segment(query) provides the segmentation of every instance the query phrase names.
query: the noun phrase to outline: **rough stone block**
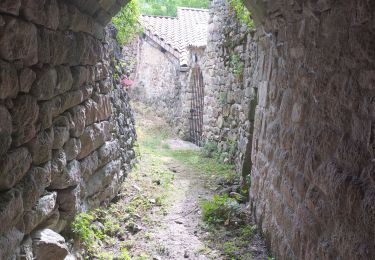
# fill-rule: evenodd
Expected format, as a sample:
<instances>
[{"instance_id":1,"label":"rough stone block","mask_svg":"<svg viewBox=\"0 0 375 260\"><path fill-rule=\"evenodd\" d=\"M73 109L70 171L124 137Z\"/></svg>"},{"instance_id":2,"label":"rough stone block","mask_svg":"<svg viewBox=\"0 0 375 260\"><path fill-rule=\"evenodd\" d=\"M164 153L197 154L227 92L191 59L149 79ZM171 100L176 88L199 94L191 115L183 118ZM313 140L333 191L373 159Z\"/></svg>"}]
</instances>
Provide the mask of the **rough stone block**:
<instances>
[{"instance_id":1,"label":"rough stone block","mask_svg":"<svg viewBox=\"0 0 375 260\"><path fill-rule=\"evenodd\" d=\"M75 7L70 5L68 8L68 12L70 17L71 22L69 24L69 29L75 32L81 32L92 33L93 22L92 18L82 13Z\"/></svg>"},{"instance_id":2,"label":"rough stone block","mask_svg":"<svg viewBox=\"0 0 375 260\"><path fill-rule=\"evenodd\" d=\"M38 57L37 53L38 49L37 38L37 30L34 24L28 23L16 18L5 16L4 17L5 24L0 27L0 56L9 61L20 60L25 64L23 65L30 66L36 64L38 61Z\"/></svg>"},{"instance_id":3,"label":"rough stone block","mask_svg":"<svg viewBox=\"0 0 375 260\"><path fill-rule=\"evenodd\" d=\"M51 128L40 132L36 137L26 144L32 156L34 166L35 165L40 165L51 160L52 156L52 150L54 139L54 132L53 128Z\"/></svg>"},{"instance_id":4,"label":"rough stone block","mask_svg":"<svg viewBox=\"0 0 375 260\"><path fill-rule=\"evenodd\" d=\"M1 124L0 129L0 156L1 156L6 153L10 146L12 141L12 136L11 138L12 130L12 119L10 114L7 109L3 106L0 106L0 120Z\"/></svg>"},{"instance_id":5,"label":"rough stone block","mask_svg":"<svg viewBox=\"0 0 375 260\"><path fill-rule=\"evenodd\" d=\"M69 253L67 245L65 244L65 240L62 236L55 232L50 229L42 229L44 230L39 230L35 232L31 235L33 240L33 250L35 259L47 259L64 260Z\"/></svg>"},{"instance_id":6,"label":"rough stone block","mask_svg":"<svg viewBox=\"0 0 375 260\"><path fill-rule=\"evenodd\" d=\"M56 94L60 94L64 93L68 91L72 88L73 80L72 74L69 66L58 66L56 67L57 75L57 83Z\"/></svg>"},{"instance_id":7,"label":"rough stone block","mask_svg":"<svg viewBox=\"0 0 375 260\"><path fill-rule=\"evenodd\" d=\"M110 131L110 126L109 122L105 121L97 124L94 124L86 128L83 134L80 138L81 143L82 147L81 146L81 151L77 158L81 159L85 157L98 148L111 138Z\"/></svg>"},{"instance_id":8,"label":"rough stone block","mask_svg":"<svg viewBox=\"0 0 375 260\"><path fill-rule=\"evenodd\" d=\"M57 176L61 175L67 164L66 155L63 149L58 149L60 150L54 150L51 162L51 179L58 178L55 176Z\"/></svg>"},{"instance_id":9,"label":"rough stone block","mask_svg":"<svg viewBox=\"0 0 375 260\"><path fill-rule=\"evenodd\" d=\"M21 231L16 228L12 228L10 231L0 236L0 248L3 249L7 249L5 250L0 250L0 259L14 259L16 250L19 245L23 239L24 235Z\"/></svg>"},{"instance_id":10,"label":"rough stone block","mask_svg":"<svg viewBox=\"0 0 375 260\"><path fill-rule=\"evenodd\" d=\"M87 182L87 181L94 172L98 169L99 165L98 156L98 152L96 151L94 152L80 161L81 165L81 171L82 177L83 177L85 182Z\"/></svg>"},{"instance_id":11,"label":"rough stone block","mask_svg":"<svg viewBox=\"0 0 375 260\"><path fill-rule=\"evenodd\" d=\"M62 171L59 171L53 172L51 184L48 189L57 190L66 189L66 188L78 185L81 179L81 175L80 166L79 162L75 160L72 160L64 167ZM59 158L59 164L61 165L65 162L61 161L65 158Z\"/></svg>"},{"instance_id":12,"label":"rough stone block","mask_svg":"<svg viewBox=\"0 0 375 260\"><path fill-rule=\"evenodd\" d=\"M19 12L19 9L21 5L21 0L5 0L0 3L0 12L6 13L18 16Z\"/></svg>"},{"instance_id":13,"label":"rough stone block","mask_svg":"<svg viewBox=\"0 0 375 260\"><path fill-rule=\"evenodd\" d=\"M63 148L65 152L66 156L66 159L69 161L74 159L77 157L81 150L81 143L79 139L75 138L70 138L65 144Z\"/></svg>"},{"instance_id":14,"label":"rough stone block","mask_svg":"<svg viewBox=\"0 0 375 260\"><path fill-rule=\"evenodd\" d=\"M48 163L42 167L32 167L28 172L25 177L22 181L21 186L23 197L23 206L25 211L30 210L35 204L41 195L45 192L45 188L49 186L51 181L51 165L52 164Z\"/></svg>"},{"instance_id":15,"label":"rough stone block","mask_svg":"<svg viewBox=\"0 0 375 260\"><path fill-rule=\"evenodd\" d=\"M58 94L56 90L57 88L57 72L55 68L53 67L46 66L39 70L37 72L37 76L35 81L31 89L31 94L34 96L39 100L49 100Z\"/></svg>"},{"instance_id":16,"label":"rough stone block","mask_svg":"<svg viewBox=\"0 0 375 260\"><path fill-rule=\"evenodd\" d=\"M56 192L51 192L40 198L34 207L29 211L27 211L24 217L25 229L25 233L28 234L32 231L39 225L43 223L53 212L55 208L56 204L56 200L57 196Z\"/></svg>"},{"instance_id":17,"label":"rough stone block","mask_svg":"<svg viewBox=\"0 0 375 260\"><path fill-rule=\"evenodd\" d=\"M75 187L71 187L67 189L61 190L58 191L57 202L59 206L60 216L60 218L65 220L69 223L80 210L81 208L80 192L80 188L81 187L77 186Z\"/></svg>"},{"instance_id":18,"label":"rough stone block","mask_svg":"<svg viewBox=\"0 0 375 260\"><path fill-rule=\"evenodd\" d=\"M30 260L34 259L32 249L32 241L31 236L27 235L23 240L21 245L20 246L20 251L18 257L17 255L17 259L24 260Z\"/></svg>"},{"instance_id":19,"label":"rough stone block","mask_svg":"<svg viewBox=\"0 0 375 260\"><path fill-rule=\"evenodd\" d=\"M86 185L86 194L84 194L88 197L93 196L94 194L104 190L105 188L111 184L111 182L115 180L115 176L120 173L121 160L114 160L109 163L95 172L89 180Z\"/></svg>"},{"instance_id":20,"label":"rough stone block","mask_svg":"<svg viewBox=\"0 0 375 260\"><path fill-rule=\"evenodd\" d=\"M69 140L70 136L70 132L69 134L70 128L69 123L67 118L65 117L60 117L57 119L61 118L59 119L61 120L54 120L53 126L54 125L53 129L54 131L53 149L59 149L63 147L65 143Z\"/></svg>"},{"instance_id":21,"label":"rough stone block","mask_svg":"<svg viewBox=\"0 0 375 260\"><path fill-rule=\"evenodd\" d=\"M92 97L95 102L97 102L98 106L98 113L97 117L100 121L108 119L111 116L112 112L112 105L111 100L109 95L95 95Z\"/></svg>"},{"instance_id":22,"label":"rough stone block","mask_svg":"<svg viewBox=\"0 0 375 260\"><path fill-rule=\"evenodd\" d=\"M77 59L81 65L95 65L97 61L100 57L102 50L98 47L102 45L98 42L96 42L94 38L87 35L79 34L78 33L76 38L77 42Z\"/></svg>"},{"instance_id":23,"label":"rough stone block","mask_svg":"<svg viewBox=\"0 0 375 260\"><path fill-rule=\"evenodd\" d=\"M22 95L13 101L14 106L10 109L11 115L12 113L13 131L12 135L13 141L13 146L17 147L27 142L33 138L36 134L36 128L35 124L38 117L39 109L37 104L36 99L31 96L27 95Z\"/></svg>"},{"instance_id":24,"label":"rough stone block","mask_svg":"<svg viewBox=\"0 0 375 260\"><path fill-rule=\"evenodd\" d=\"M38 122L39 122L41 126L41 130L43 130L52 126L52 122L53 118L60 114L61 108L61 98L62 97L58 96L48 101L38 103L39 105L39 115Z\"/></svg>"},{"instance_id":25,"label":"rough stone block","mask_svg":"<svg viewBox=\"0 0 375 260\"><path fill-rule=\"evenodd\" d=\"M100 167L108 163L113 160L117 159L120 155L120 145L117 139L113 141L107 142L98 149L98 153L99 167Z\"/></svg>"},{"instance_id":26,"label":"rough stone block","mask_svg":"<svg viewBox=\"0 0 375 260\"><path fill-rule=\"evenodd\" d=\"M101 80L99 83L99 92L102 94L106 94L110 92L112 88L112 83L110 79L104 79L106 80Z\"/></svg>"},{"instance_id":27,"label":"rough stone block","mask_svg":"<svg viewBox=\"0 0 375 260\"><path fill-rule=\"evenodd\" d=\"M59 22L59 9L56 0L34 1L22 0L22 4L21 11L23 16L29 21L33 23L41 25L51 29L56 30L58 26Z\"/></svg>"},{"instance_id":28,"label":"rough stone block","mask_svg":"<svg viewBox=\"0 0 375 260\"><path fill-rule=\"evenodd\" d=\"M78 90L77 91L73 91L65 93L60 96L61 98L61 113L79 104L83 101L83 95L82 91Z\"/></svg>"},{"instance_id":29,"label":"rough stone block","mask_svg":"<svg viewBox=\"0 0 375 260\"><path fill-rule=\"evenodd\" d=\"M30 167L32 159L30 154L26 148L19 148L11 151L0 159L0 191L9 189L15 186L24 176Z\"/></svg>"},{"instance_id":30,"label":"rough stone block","mask_svg":"<svg viewBox=\"0 0 375 260\"><path fill-rule=\"evenodd\" d=\"M76 90L78 89L86 83L88 82L88 71L86 67L82 66L76 66L71 68L73 80L73 84L72 89Z\"/></svg>"},{"instance_id":31,"label":"rough stone block","mask_svg":"<svg viewBox=\"0 0 375 260\"><path fill-rule=\"evenodd\" d=\"M19 90L19 83L16 69L14 65L10 63L0 60L0 99L12 98L16 97Z\"/></svg>"},{"instance_id":32,"label":"rough stone block","mask_svg":"<svg viewBox=\"0 0 375 260\"><path fill-rule=\"evenodd\" d=\"M82 106L76 106L70 110L71 116L72 114L72 119L74 123L74 126L70 131L71 136L75 137L79 137L83 134L85 127L85 116L86 118L85 112L85 108Z\"/></svg>"},{"instance_id":33,"label":"rough stone block","mask_svg":"<svg viewBox=\"0 0 375 260\"><path fill-rule=\"evenodd\" d=\"M82 96L82 101L85 101L89 99L92 95L94 91L94 90L93 86L89 85L87 85L81 88Z\"/></svg>"},{"instance_id":34,"label":"rough stone block","mask_svg":"<svg viewBox=\"0 0 375 260\"><path fill-rule=\"evenodd\" d=\"M19 79L20 91L26 93L28 93L30 90L33 83L36 78L36 73L32 70L28 68L23 68L19 73Z\"/></svg>"},{"instance_id":35,"label":"rough stone block","mask_svg":"<svg viewBox=\"0 0 375 260\"><path fill-rule=\"evenodd\" d=\"M23 204L21 191L17 189L12 189L6 192L0 193L0 234L4 234L13 228L18 223L21 218L23 214Z\"/></svg>"}]
</instances>

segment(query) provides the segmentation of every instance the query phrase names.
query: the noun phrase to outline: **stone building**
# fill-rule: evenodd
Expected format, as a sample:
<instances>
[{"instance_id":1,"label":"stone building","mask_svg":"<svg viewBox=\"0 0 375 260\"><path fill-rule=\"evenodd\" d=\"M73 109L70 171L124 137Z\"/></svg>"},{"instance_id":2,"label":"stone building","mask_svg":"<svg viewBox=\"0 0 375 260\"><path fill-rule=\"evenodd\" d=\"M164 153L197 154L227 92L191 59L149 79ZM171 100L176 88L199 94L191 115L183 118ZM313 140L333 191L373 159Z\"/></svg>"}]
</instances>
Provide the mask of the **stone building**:
<instances>
[{"instance_id":1,"label":"stone building","mask_svg":"<svg viewBox=\"0 0 375 260\"><path fill-rule=\"evenodd\" d=\"M134 57L138 62L135 83L131 90L132 98L141 100L155 108L158 113L167 119L182 139L191 140L197 143L201 143L203 119L203 84L200 65L207 39L207 31L208 11L204 9L185 8L179 7L177 11L177 17L141 16L141 22L144 27L144 34L138 39L139 43L138 53Z\"/></svg>"},{"instance_id":2,"label":"stone building","mask_svg":"<svg viewBox=\"0 0 375 260\"><path fill-rule=\"evenodd\" d=\"M203 138L206 143L211 141L212 145L217 146L217 150L221 155L221 160L230 163L235 163L237 172L243 176L243 181L245 181L246 176L250 174L251 164L250 160L255 108L257 104L257 90L258 86L251 80L255 69L256 49L256 45L253 39L254 29L242 24L239 22L233 9L226 0L217 0L212 2L210 8L209 29L207 46L205 50L205 57L203 66L204 70L204 78L205 84Z\"/></svg>"}]
</instances>

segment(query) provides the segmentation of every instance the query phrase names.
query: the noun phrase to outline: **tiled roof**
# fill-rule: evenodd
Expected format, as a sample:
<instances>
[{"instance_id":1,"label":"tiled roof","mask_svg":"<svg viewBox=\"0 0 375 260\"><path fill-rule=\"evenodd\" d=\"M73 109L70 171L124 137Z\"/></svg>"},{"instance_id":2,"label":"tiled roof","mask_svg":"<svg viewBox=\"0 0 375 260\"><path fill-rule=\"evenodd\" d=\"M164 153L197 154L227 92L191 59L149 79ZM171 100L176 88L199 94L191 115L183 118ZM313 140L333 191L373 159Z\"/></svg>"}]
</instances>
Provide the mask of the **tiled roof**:
<instances>
[{"instance_id":1,"label":"tiled roof","mask_svg":"<svg viewBox=\"0 0 375 260\"><path fill-rule=\"evenodd\" d=\"M141 22L145 28L145 34L147 35L156 42L179 59L181 66L188 66L188 47L202 47L206 46L207 40L209 12L205 9L178 7L177 12L177 17L155 16L141 15Z\"/></svg>"}]
</instances>

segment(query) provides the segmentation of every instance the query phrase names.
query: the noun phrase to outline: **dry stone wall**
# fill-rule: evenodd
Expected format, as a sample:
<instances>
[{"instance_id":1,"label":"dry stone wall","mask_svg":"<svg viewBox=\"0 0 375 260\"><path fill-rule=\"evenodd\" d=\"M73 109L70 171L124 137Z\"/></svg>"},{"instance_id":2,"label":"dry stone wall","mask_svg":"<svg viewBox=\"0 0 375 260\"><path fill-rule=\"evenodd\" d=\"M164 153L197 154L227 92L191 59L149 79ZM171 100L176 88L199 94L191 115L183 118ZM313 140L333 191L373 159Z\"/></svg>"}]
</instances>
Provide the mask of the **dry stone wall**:
<instances>
[{"instance_id":1,"label":"dry stone wall","mask_svg":"<svg viewBox=\"0 0 375 260\"><path fill-rule=\"evenodd\" d=\"M119 184L128 171L134 154L132 148L135 137L134 124L127 93L112 76L123 72L114 70L116 60L113 54L114 45L113 34L109 29L105 33L104 26L125 1L108 1L6 0L0 2L0 259L14 259L17 255L23 259L32 259L33 255L38 259L63 259L69 252L62 236L58 234L69 229L69 224L77 212L98 206L111 200L116 193Z\"/></svg>"},{"instance_id":2,"label":"dry stone wall","mask_svg":"<svg viewBox=\"0 0 375 260\"><path fill-rule=\"evenodd\" d=\"M180 72L180 67L179 60L167 52L162 52L159 45L146 37L145 39L140 40L140 46L138 50L137 65L137 76L135 79L135 83L131 88L131 94L132 99L141 101L154 108L156 113L166 119L168 123L172 126L177 134L183 139L189 140L189 127L188 114L190 102L186 101L190 92L187 87L188 77L188 72ZM127 47L134 51L135 48Z\"/></svg>"},{"instance_id":3,"label":"dry stone wall","mask_svg":"<svg viewBox=\"0 0 375 260\"><path fill-rule=\"evenodd\" d=\"M222 160L229 163L236 163L237 172L243 175L244 177L250 173L251 165L250 155L251 151L254 112L257 101L257 89L258 85L251 80L255 69L257 50L256 45L252 38L253 30L250 28L239 23L232 8L231 8L226 0L216 0L211 2L209 26L209 36L205 54L204 72L205 90L204 123L204 130L203 134L206 143L211 142L217 146L217 150L221 155Z\"/></svg>"},{"instance_id":4,"label":"dry stone wall","mask_svg":"<svg viewBox=\"0 0 375 260\"><path fill-rule=\"evenodd\" d=\"M375 213L374 145L375 135L375 79L375 5L373 1L281 1L258 1L248 0L247 2L258 22L258 33L256 37L259 55L253 80L259 84L259 104L256 110L252 158L252 185L250 191L254 214L272 248L276 259L373 259L375 255Z\"/></svg>"}]
</instances>

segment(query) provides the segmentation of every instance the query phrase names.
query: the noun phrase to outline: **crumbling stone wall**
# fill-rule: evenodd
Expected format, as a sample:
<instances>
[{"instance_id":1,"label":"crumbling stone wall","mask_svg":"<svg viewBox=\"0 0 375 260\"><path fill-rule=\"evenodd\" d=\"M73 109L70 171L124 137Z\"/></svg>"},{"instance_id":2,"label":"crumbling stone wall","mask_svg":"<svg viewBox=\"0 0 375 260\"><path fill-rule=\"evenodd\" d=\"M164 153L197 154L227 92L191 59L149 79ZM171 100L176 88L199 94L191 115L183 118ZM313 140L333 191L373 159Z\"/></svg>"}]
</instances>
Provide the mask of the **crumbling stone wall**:
<instances>
[{"instance_id":1,"label":"crumbling stone wall","mask_svg":"<svg viewBox=\"0 0 375 260\"><path fill-rule=\"evenodd\" d=\"M246 0L258 24L258 33L257 37L259 58L253 80L259 82L259 104L256 111L252 158L252 185L250 191L254 214L272 248L276 259L373 259L375 255L374 227L375 223L375 166L374 162L375 118L375 3L371 1L288 1L262 1Z\"/></svg>"},{"instance_id":2,"label":"crumbling stone wall","mask_svg":"<svg viewBox=\"0 0 375 260\"><path fill-rule=\"evenodd\" d=\"M168 123L172 126L177 134L183 139L188 140L189 136L189 131L188 116L185 112L189 109L186 105L191 104L185 100L188 94L187 83L188 73L180 71L180 67L179 60L171 54L167 52L162 52L159 45L146 37L147 38L141 40L137 60L138 62L135 83L130 90L132 99L141 101L153 107L158 115L166 119Z\"/></svg>"},{"instance_id":3,"label":"crumbling stone wall","mask_svg":"<svg viewBox=\"0 0 375 260\"><path fill-rule=\"evenodd\" d=\"M212 142L217 143L218 151L225 162L236 164L237 171L244 177L250 173L251 163L250 156L251 150L254 112L257 101L256 91L258 86L252 79L255 68L256 53L257 47L252 37L253 31L252 29L239 23L232 8L231 8L226 0L216 0L211 2L209 26L209 36L205 56L204 72L205 90L204 127L204 138L206 142Z\"/></svg>"},{"instance_id":4,"label":"crumbling stone wall","mask_svg":"<svg viewBox=\"0 0 375 260\"><path fill-rule=\"evenodd\" d=\"M113 44L105 35L104 26L126 1L57 1L5 0L0 3L0 259L12 259L16 255L22 255L28 259L33 255L38 259L63 259L68 252L64 239L58 233L68 229L69 224L77 212L98 206L109 201L116 193L119 183L126 174L134 154L132 147L135 136L134 125L127 94L112 77L115 60L112 54ZM53 252L53 256L47 254Z\"/></svg>"}]
</instances>

